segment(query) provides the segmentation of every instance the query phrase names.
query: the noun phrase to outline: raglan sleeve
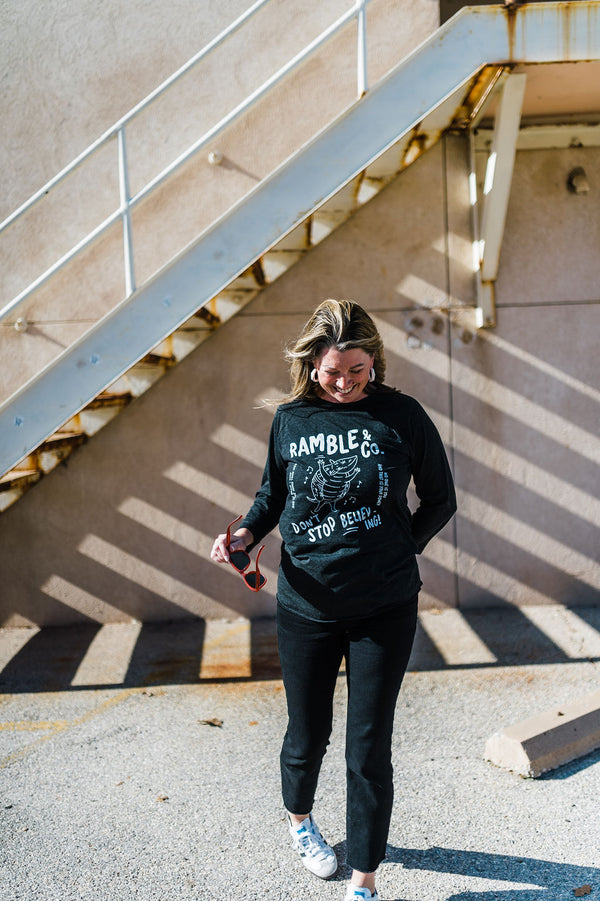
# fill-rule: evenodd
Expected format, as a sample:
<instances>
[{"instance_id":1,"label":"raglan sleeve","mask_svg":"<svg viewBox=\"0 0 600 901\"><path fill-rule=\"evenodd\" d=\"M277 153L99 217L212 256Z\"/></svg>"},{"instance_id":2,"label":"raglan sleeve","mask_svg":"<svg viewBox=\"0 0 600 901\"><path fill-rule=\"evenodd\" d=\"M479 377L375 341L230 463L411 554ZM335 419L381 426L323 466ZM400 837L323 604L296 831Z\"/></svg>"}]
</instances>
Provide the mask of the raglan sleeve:
<instances>
[{"instance_id":1,"label":"raglan sleeve","mask_svg":"<svg viewBox=\"0 0 600 901\"><path fill-rule=\"evenodd\" d=\"M457 508L454 484L449 464L441 438L434 424L423 408L417 402L412 417L412 473L419 504L412 517L411 530L420 555L432 538L449 522Z\"/></svg>"},{"instance_id":2,"label":"raglan sleeve","mask_svg":"<svg viewBox=\"0 0 600 901\"><path fill-rule=\"evenodd\" d=\"M281 454L280 439L282 417L279 410L275 416L270 433L267 458L260 487L255 496L254 503L246 515L241 525L252 532L254 539L252 547L277 526L282 512L285 506L287 494L286 471L285 462Z\"/></svg>"}]
</instances>

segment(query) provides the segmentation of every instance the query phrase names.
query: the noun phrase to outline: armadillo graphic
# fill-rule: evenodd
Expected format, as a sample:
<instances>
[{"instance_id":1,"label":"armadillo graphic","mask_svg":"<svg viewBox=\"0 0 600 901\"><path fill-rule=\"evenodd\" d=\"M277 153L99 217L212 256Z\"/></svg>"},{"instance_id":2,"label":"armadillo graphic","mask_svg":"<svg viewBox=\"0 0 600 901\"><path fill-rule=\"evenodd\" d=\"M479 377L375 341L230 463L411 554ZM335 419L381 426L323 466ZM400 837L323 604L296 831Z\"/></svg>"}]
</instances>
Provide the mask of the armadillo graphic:
<instances>
[{"instance_id":1,"label":"armadillo graphic","mask_svg":"<svg viewBox=\"0 0 600 901\"><path fill-rule=\"evenodd\" d=\"M311 481L312 496L308 496L307 499L316 503L315 513L319 512L324 505L330 505L332 512L336 511L336 504L348 494L351 482L360 471L360 467L357 466L358 456L327 461L321 456L318 460L318 469Z\"/></svg>"}]
</instances>

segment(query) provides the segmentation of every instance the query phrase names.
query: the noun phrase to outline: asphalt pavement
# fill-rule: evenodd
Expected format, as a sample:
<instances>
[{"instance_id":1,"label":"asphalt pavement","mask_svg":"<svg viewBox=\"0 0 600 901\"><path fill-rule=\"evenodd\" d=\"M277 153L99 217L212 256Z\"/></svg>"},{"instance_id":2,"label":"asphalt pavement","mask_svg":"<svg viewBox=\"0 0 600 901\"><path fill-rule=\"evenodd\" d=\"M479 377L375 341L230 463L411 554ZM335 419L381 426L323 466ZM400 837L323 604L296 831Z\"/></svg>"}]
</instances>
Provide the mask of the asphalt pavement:
<instances>
[{"instance_id":1,"label":"asphalt pavement","mask_svg":"<svg viewBox=\"0 0 600 901\"><path fill-rule=\"evenodd\" d=\"M314 813L322 831L337 851L341 869L330 881L320 881L305 870L290 846L279 790L278 753L287 718L272 621L197 622L0 630L0 901L282 901L342 900L345 888L344 673L337 682L334 732L324 763ZM394 746L396 797L387 855L377 875L380 901L569 901L578 896L600 901L600 751L593 752L535 780L522 778L484 761L484 743L496 730L598 689L600 678L600 608L533 608L524 610L425 611L397 710Z\"/></svg>"}]
</instances>

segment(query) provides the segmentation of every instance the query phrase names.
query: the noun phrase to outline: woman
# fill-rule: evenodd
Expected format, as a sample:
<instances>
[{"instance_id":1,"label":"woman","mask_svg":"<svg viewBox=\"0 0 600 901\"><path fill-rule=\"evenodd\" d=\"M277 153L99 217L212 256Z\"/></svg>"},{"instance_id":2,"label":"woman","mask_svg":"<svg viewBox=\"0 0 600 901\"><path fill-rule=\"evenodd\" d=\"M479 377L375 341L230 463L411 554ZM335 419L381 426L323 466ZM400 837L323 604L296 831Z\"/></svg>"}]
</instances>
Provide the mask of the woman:
<instances>
[{"instance_id":1,"label":"woman","mask_svg":"<svg viewBox=\"0 0 600 901\"><path fill-rule=\"evenodd\" d=\"M232 553L250 549L278 524L283 541L277 592L277 621L280 656L289 717L280 757L283 795L293 844L307 869L325 879L338 869L334 850L324 841L311 813L320 768L331 731L333 694L340 665L344 657L348 690L346 742L347 782L347 861L353 872L344 901L380 899L375 888L375 872L385 853L393 800L391 745L395 704L411 651L417 620L417 596L421 584L416 557L457 510L452 478L439 434L418 401L384 385L385 363L381 338L371 317L354 301L325 300L315 311L287 356L291 362L292 393L275 414L263 480L252 507L228 544L225 533L216 537L211 556L217 562L228 562ZM407 503L407 489L412 476L420 503L412 515Z\"/></svg>"}]
</instances>

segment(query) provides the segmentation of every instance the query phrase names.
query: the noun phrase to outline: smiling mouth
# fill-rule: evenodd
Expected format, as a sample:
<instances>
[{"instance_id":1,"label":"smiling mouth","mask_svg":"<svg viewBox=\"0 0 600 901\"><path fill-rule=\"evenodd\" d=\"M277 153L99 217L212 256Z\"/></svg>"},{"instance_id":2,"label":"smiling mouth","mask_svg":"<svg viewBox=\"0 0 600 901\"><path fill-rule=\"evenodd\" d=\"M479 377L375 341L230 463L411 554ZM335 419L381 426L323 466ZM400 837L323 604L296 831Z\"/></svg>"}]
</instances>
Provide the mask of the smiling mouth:
<instances>
[{"instance_id":1,"label":"smiling mouth","mask_svg":"<svg viewBox=\"0 0 600 901\"><path fill-rule=\"evenodd\" d=\"M349 394L354 389L354 385L346 389L336 388L336 392L345 395Z\"/></svg>"}]
</instances>

